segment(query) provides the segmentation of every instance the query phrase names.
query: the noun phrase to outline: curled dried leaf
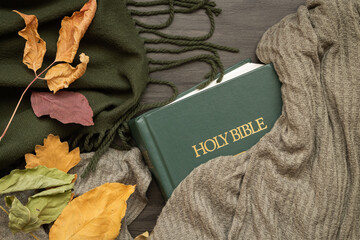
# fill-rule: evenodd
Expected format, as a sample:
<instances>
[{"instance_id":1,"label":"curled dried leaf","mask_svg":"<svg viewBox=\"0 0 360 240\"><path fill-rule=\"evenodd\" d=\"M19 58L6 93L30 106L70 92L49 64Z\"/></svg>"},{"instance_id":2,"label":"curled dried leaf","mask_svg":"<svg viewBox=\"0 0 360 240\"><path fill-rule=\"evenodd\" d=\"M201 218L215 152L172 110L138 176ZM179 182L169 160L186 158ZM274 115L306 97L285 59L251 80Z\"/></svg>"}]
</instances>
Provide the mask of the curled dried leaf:
<instances>
[{"instance_id":1,"label":"curled dried leaf","mask_svg":"<svg viewBox=\"0 0 360 240\"><path fill-rule=\"evenodd\" d=\"M56 220L56 219L71 199L72 194L71 190L74 184L69 184L60 187L54 188L41 192L32 196L28 198L28 202L25 207L15 196L9 196L5 197L6 205L10 208L9 217L9 227L11 231L15 233L20 231L29 232L38 229L41 225L50 223Z\"/></svg>"},{"instance_id":2,"label":"curled dried leaf","mask_svg":"<svg viewBox=\"0 0 360 240\"><path fill-rule=\"evenodd\" d=\"M62 171L67 172L72 168L78 164L80 160L80 152L79 148L76 148L69 153L69 146L67 142L61 142L59 137L51 134L44 140L44 146L39 145L35 146L35 151L36 155L30 154L25 155L26 164L27 162L26 168L33 168L37 166L45 166L48 168L56 168Z\"/></svg>"},{"instance_id":3,"label":"curled dried leaf","mask_svg":"<svg viewBox=\"0 0 360 240\"><path fill-rule=\"evenodd\" d=\"M47 74L46 72L45 80L47 80L47 84L50 90L54 92L55 93L59 90L63 89L64 88L68 88L69 85L82 76L85 72L90 58L83 53L81 54L80 55L80 61L81 63L76 66L76 68L72 67L71 65L67 63L63 63L56 65L48 70Z\"/></svg>"},{"instance_id":4,"label":"curled dried leaf","mask_svg":"<svg viewBox=\"0 0 360 240\"><path fill-rule=\"evenodd\" d=\"M61 28L59 32L59 38L57 44L57 48L56 61L63 61L68 63L72 63L78 49L80 41L83 37L94 17L96 11L97 5L96 0L89 0L81 9L80 11L74 12L71 17L66 17L62 20L61 24Z\"/></svg>"},{"instance_id":5,"label":"curled dried leaf","mask_svg":"<svg viewBox=\"0 0 360 240\"><path fill-rule=\"evenodd\" d=\"M27 233L37 229L44 223L25 206L14 196L8 196L4 199L8 207L10 207L9 216L9 223L8 225L12 232L15 233L22 231Z\"/></svg>"},{"instance_id":6,"label":"curled dried leaf","mask_svg":"<svg viewBox=\"0 0 360 240\"><path fill-rule=\"evenodd\" d=\"M46 51L46 42L42 39L40 37L37 30L38 28L38 21L35 15L27 15L15 10L14 12L20 15L24 19L26 26L25 28L18 32L20 36L27 40L25 45L23 58L23 62L27 67L35 72L42 66L43 59Z\"/></svg>"},{"instance_id":7,"label":"curled dried leaf","mask_svg":"<svg viewBox=\"0 0 360 240\"><path fill-rule=\"evenodd\" d=\"M120 183L106 183L76 198L69 203L55 222L50 231L49 236L49 240L78 239L96 239L109 240L115 239L118 235L120 230L122 218L125 216L126 208L126 202L129 197L135 190L135 186L128 185L124 185Z\"/></svg>"},{"instance_id":8,"label":"curled dried leaf","mask_svg":"<svg viewBox=\"0 0 360 240\"><path fill-rule=\"evenodd\" d=\"M74 175L65 173L65 172L55 168L48 168L44 166L38 166L38 167L21 170L17 169L13 170L10 174L0 179L0 194L22 191L29 190L48 188L56 187L71 184L74 178Z\"/></svg>"}]
</instances>

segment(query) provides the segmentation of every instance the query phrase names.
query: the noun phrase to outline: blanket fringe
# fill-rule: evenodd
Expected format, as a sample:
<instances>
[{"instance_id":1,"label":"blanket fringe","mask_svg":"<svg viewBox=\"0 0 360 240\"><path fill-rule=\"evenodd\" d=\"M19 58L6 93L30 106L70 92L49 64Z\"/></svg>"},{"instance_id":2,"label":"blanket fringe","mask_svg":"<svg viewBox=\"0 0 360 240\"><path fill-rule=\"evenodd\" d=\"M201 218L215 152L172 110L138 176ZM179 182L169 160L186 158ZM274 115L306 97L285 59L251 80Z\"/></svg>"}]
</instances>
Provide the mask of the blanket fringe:
<instances>
[{"instance_id":1,"label":"blanket fringe","mask_svg":"<svg viewBox=\"0 0 360 240\"><path fill-rule=\"evenodd\" d=\"M238 52L238 49L206 42L210 38L213 36L215 28L215 21L214 16L218 16L221 12L221 9L217 8L215 2L208 0L160 0L148 2L139 2L132 0L130 0L126 3L130 6L142 7L166 5L170 6L167 10L151 11L141 11L130 9L130 13L134 16L150 16L162 14L169 14L168 20L160 24L147 24L135 19L133 19L139 30L139 34L153 34L160 38L151 38L143 37L144 43L147 44L169 44L179 47L177 48L152 48L145 45L147 53L159 53L178 54L198 50L208 51L211 54L201 54L187 58L176 60L155 60L151 58L148 58L150 65L154 65L150 69L150 73L170 69L175 67L193 62L204 62L208 64L212 70L203 77L208 80L197 87L201 89L205 87L216 78L218 73L220 73L217 82L221 82L224 72L224 67L221 62L218 50L233 52ZM173 22L175 13L192 13L199 10L204 10L209 19L210 25L209 31L205 35L195 37L167 34L158 30L168 27Z\"/></svg>"},{"instance_id":2,"label":"blanket fringe","mask_svg":"<svg viewBox=\"0 0 360 240\"><path fill-rule=\"evenodd\" d=\"M232 52L238 52L238 49L228 47L206 42L214 34L215 26L214 16L218 16L222 10L216 7L216 3L210 0L160 0L141 2L131 0L127 0L127 5L140 35L144 34L157 36L154 38L142 37L145 44L145 49L147 53L155 53L178 54L200 50L207 52L190 57L174 60L159 60L153 59L148 56L149 70L150 73L169 69L194 62L203 62L209 65L212 70L203 77L208 80L198 86L200 89L205 87L212 81L217 78L217 82L221 81L224 74L224 68L217 50ZM127 122L137 114L153 108L163 106L176 99L178 91L175 85L169 81L165 81L150 79L149 83L155 84L166 85L172 88L173 94L170 98L161 102L146 104L137 104L121 117L115 125L110 129L101 133L82 135L70 140L71 146L75 147L79 146L81 150L88 151L96 151L82 175L82 178L87 177L91 171L94 171L101 156L110 146L117 134L120 138L122 150L127 150L131 149L129 127ZM200 10L204 10L209 19L210 27L209 31L203 35L194 37L168 34L159 31L170 26L174 19L176 13L193 13ZM167 20L159 24L148 24L143 22L133 17L140 16L148 16L163 15L168 14ZM141 11L133 8L140 7L153 7L155 6L168 6L169 9L153 11ZM162 44L171 44L177 48L153 47L148 47L149 44L155 45Z\"/></svg>"},{"instance_id":3,"label":"blanket fringe","mask_svg":"<svg viewBox=\"0 0 360 240\"><path fill-rule=\"evenodd\" d=\"M70 146L73 148L78 147L81 149L81 152L86 151L86 152L95 151L95 152L86 168L80 177L84 178L88 177L89 173L95 170L97 164L101 157L110 146L114 140L117 134L121 142L121 146L117 149L122 150L130 150L132 146L131 147L130 140L130 130L128 125L128 121L136 115L140 113L148 110L153 108L163 106L175 100L178 94L178 90L174 84L164 81L154 79L150 79L149 83L155 84L166 85L170 87L173 91L173 95L168 99L161 102L152 103L146 104L137 104L121 117L115 125L110 129L106 131L99 133L93 133L80 135L74 138L69 139Z\"/></svg>"}]
</instances>

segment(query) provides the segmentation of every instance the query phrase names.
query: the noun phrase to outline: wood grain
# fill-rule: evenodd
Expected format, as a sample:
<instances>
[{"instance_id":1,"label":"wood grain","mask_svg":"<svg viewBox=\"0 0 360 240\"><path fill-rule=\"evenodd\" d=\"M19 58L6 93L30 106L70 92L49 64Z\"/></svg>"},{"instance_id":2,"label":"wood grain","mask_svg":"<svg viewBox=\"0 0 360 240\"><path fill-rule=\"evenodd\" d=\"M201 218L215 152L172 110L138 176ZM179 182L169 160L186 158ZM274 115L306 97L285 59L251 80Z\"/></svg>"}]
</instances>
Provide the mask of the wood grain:
<instances>
[{"instance_id":1,"label":"wood grain","mask_svg":"<svg viewBox=\"0 0 360 240\"><path fill-rule=\"evenodd\" d=\"M274 1L264 0L216 0L217 6L222 9L222 14L216 18L216 29L214 35L209 41L215 43L237 48L241 51L237 53L220 52L220 57L226 69L241 60L250 57L254 62L258 62L255 52L256 46L264 32L270 27L278 22L284 17L289 14L296 13L297 8L305 2L302 0L278 0ZM180 92L182 92L202 81L204 76L210 69L205 63L193 63L169 70L152 73L152 77L158 79L171 81L176 84ZM128 228L133 236L137 236L145 231L151 231L155 225L156 220L160 213L165 201L160 192L158 185L153 181L148 191L149 204L141 214ZM178 35L197 36L206 33L210 27L208 18L203 12L199 11L192 15L184 14L176 14L174 22L165 32ZM156 102L167 98L171 95L171 91L166 87L150 85L145 92L141 102ZM170 56L166 54L151 55L151 57L158 59L177 59L182 56ZM167 16L151 17L147 22L159 23L165 20ZM189 53L183 56L191 56Z\"/></svg>"}]
</instances>

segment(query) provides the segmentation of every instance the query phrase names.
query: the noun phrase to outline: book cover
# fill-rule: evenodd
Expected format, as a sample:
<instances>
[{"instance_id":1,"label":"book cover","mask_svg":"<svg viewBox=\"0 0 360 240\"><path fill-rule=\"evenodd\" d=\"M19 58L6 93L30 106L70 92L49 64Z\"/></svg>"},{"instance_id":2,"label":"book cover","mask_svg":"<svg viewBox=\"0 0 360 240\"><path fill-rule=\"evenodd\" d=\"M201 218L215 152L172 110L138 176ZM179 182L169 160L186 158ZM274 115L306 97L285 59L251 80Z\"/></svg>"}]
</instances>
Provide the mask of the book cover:
<instances>
[{"instance_id":1,"label":"book cover","mask_svg":"<svg viewBox=\"0 0 360 240\"><path fill-rule=\"evenodd\" d=\"M282 108L281 91L281 85L272 64L262 65L249 63L249 60L245 60L226 70L223 82L199 91L195 87L180 95L177 100L167 105L147 112L131 120L129 124L133 138L143 154L145 160L160 186L165 197L169 198L172 192L176 187L193 169L209 160L219 156L240 154L253 146L270 130L281 113Z\"/></svg>"}]
</instances>

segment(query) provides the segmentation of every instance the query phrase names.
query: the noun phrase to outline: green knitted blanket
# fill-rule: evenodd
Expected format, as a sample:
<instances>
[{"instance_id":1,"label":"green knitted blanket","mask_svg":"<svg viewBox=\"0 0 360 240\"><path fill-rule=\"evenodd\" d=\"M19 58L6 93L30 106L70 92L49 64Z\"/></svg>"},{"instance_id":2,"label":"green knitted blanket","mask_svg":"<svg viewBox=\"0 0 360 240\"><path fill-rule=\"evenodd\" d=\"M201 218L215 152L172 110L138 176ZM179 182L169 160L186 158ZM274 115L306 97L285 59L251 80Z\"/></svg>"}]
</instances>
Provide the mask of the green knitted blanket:
<instances>
[{"instance_id":1,"label":"green knitted blanket","mask_svg":"<svg viewBox=\"0 0 360 240\"><path fill-rule=\"evenodd\" d=\"M214 16L220 13L213 2L196 0L161 0L140 2L119 0L102 0L97 3L97 9L94 19L81 42L77 55L84 51L90 58L86 73L74 83L70 85L69 90L79 92L86 96L94 113L94 125L86 128L76 124L63 124L48 117L37 118L30 107L30 92L26 94L14 119L0 145L0 174L12 168L22 160L25 153L33 152L35 145L42 144L44 138L49 134L59 135L62 140L68 140L72 147L80 146L81 152L97 151L87 170L94 169L99 158L103 154L118 134L124 145L129 150L126 122L138 112L153 107L165 104L170 100L154 104L140 105L139 100L148 83L166 84L173 88L176 94L176 88L169 82L150 79L149 73L174 67L191 62L200 61L208 63L212 69L208 76L211 81L217 73L224 71L217 50L221 49L231 51L235 50L206 42L212 35L214 31ZM36 15L39 21L39 33L48 45L43 65L45 69L55 58L57 41L62 18L80 10L86 1L60 0L52 0L46 1L36 0L34 1L7 1L0 4L0 131L4 130L24 89L34 77L33 72L26 67L22 62L25 41L18 35L18 31L24 28L24 20L11 10L17 10L26 14ZM174 18L175 13L192 13L200 9L204 10L209 17L211 28L209 32L203 36L179 36L162 33L160 30L170 25ZM175 54L198 49L209 52L209 54L203 54L180 60L156 60L146 57L147 52L153 53L162 52ZM168 15L168 19L163 23L153 25L142 22L135 16L148 16L162 14ZM30 90L47 91L46 81L38 80L31 86ZM153 47L149 49L144 43L158 44L163 43L174 45L178 48L165 49ZM168 8L160 11L143 10L155 6L164 6ZM139 35L144 33L153 35L153 38L144 38Z\"/></svg>"},{"instance_id":2,"label":"green knitted blanket","mask_svg":"<svg viewBox=\"0 0 360 240\"><path fill-rule=\"evenodd\" d=\"M282 84L283 112L271 131L261 139L259 143L245 153L237 157L219 157L195 169L178 187L168 201L159 218L150 239L323 239L360 239L360 126L359 122L360 86L360 25L360 2L353 0L308 0L306 5L299 8L297 13L286 17L267 31L258 45L257 54L260 60L265 63L273 62Z\"/></svg>"},{"instance_id":3,"label":"green knitted blanket","mask_svg":"<svg viewBox=\"0 0 360 240\"><path fill-rule=\"evenodd\" d=\"M84 76L69 87L70 90L80 92L86 96L94 112L94 126L88 127L72 124L66 125L46 117L37 119L30 106L30 93L26 95L14 120L4 138L0 143L0 170L8 167L29 152L33 152L35 144L40 144L49 133L60 135L64 140L72 135L77 143L81 139L81 145L89 150L98 148L106 137L105 133L109 131L129 109L135 106L149 79L148 72L148 66L143 43L139 37L134 24L128 12L124 1L99 1L96 16L81 42L78 54L84 52L91 57L87 71ZM47 66L55 59L56 45L59 34L61 19L65 16L71 16L72 12L80 10L85 1L59 0L53 1L13 1L1 4L0 15L0 70L1 74L0 83L0 130L4 129L10 117L23 90L34 77L33 72L22 64L23 51L25 42L16 32L24 28L24 21L16 14L11 11L15 9L27 14L35 14L39 21L39 34L47 42L47 51L43 66ZM47 89L46 81L38 80L30 89Z\"/></svg>"}]
</instances>

